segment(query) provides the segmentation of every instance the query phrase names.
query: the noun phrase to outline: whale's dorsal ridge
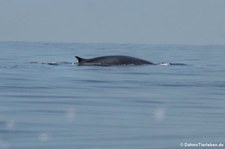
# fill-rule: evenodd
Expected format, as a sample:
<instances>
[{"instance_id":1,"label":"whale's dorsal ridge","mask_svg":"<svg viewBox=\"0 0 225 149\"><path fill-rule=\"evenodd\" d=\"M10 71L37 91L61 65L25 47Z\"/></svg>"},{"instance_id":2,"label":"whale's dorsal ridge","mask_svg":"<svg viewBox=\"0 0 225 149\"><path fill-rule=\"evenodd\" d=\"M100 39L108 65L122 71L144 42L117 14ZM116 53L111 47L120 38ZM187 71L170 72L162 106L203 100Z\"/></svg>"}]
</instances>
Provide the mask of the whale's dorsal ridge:
<instances>
[{"instance_id":1,"label":"whale's dorsal ridge","mask_svg":"<svg viewBox=\"0 0 225 149\"><path fill-rule=\"evenodd\" d=\"M78 65L81 66L108 66L125 65L143 65L147 64L154 65L152 62L137 58L128 56L118 55L108 55L110 56L105 56L97 57L89 59L79 58L81 57L75 56L78 60Z\"/></svg>"},{"instance_id":2,"label":"whale's dorsal ridge","mask_svg":"<svg viewBox=\"0 0 225 149\"><path fill-rule=\"evenodd\" d=\"M85 59L78 56L75 56L78 60L79 63L83 61L84 59L85 61Z\"/></svg>"}]
</instances>

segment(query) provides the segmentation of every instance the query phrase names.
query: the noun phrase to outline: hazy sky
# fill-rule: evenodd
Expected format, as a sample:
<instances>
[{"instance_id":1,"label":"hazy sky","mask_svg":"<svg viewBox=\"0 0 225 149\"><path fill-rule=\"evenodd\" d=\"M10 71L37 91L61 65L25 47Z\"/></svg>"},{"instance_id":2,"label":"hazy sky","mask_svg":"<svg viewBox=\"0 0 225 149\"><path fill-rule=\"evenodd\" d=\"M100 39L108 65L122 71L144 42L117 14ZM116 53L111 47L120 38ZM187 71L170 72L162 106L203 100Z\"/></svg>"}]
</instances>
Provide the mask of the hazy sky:
<instances>
[{"instance_id":1,"label":"hazy sky","mask_svg":"<svg viewBox=\"0 0 225 149\"><path fill-rule=\"evenodd\" d=\"M0 0L0 40L7 41L42 41L65 42L94 42L125 43L176 44L225 44L225 0Z\"/></svg>"}]
</instances>

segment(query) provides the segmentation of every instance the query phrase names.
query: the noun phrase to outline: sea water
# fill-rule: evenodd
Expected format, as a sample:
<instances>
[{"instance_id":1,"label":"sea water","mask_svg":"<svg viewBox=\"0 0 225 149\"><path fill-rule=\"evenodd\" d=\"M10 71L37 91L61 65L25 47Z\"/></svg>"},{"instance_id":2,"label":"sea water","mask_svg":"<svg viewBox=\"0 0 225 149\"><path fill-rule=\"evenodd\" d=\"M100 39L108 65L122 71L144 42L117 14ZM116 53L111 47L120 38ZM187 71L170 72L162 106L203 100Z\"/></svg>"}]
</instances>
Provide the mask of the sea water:
<instances>
[{"instance_id":1,"label":"sea water","mask_svg":"<svg viewBox=\"0 0 225 149\"><path fill-rule=\"evenodd\" d=\"M63 148L71 149L169 149L184 148L193 145L218 145L218 147L206 147L209 148L225 148L225 46L221 45L164 45L130 44L76 43L50 43L28 42L0 42L0 149L59 149ZM145 59L155 63L181 63L186 65L172 65L116 66L111 67L89 66L77 66L75 55L85 58L109 55L126 55Z\"/></svg>"}]
</instances>

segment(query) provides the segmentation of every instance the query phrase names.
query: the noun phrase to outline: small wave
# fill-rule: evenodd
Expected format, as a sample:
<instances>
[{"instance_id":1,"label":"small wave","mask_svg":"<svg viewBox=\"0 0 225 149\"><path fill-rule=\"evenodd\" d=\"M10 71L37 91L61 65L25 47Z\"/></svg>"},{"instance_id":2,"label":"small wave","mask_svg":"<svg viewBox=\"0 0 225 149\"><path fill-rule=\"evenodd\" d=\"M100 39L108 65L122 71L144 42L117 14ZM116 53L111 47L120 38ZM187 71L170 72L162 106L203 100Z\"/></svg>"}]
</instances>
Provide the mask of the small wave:
<instances>
[{"instance_id":1,"label":"small wave","mask_svg":"<svg viewBox=\"0 0 225 149\"><path fill-rule=\"evenodd\" d=\"M56 65L69 64L73 65L75 63L69 62L53 62L55 61L49 62L38 62L34 61L29 63L38 64L43 64L52 65Z\"/></svg>"},{"instance_id":2,"label":"small wave","mask_svg":"<svg viewBox=\"0 0 225 149\"><path fill-rule=\"evenodd\" d=\"M170 63L170 65L183 66L190 66L192 65L181 63Z\"/></svg>"},{"instance_id":3,"label":"small wave","mask_svg":"<svg viewBox=\"0 0 225 149\"><path fill-rule=\"evenodd\" d=\"M182 63L176 63L164 62L160 62L162 63L158 63L158 65L165 66L171 66L169 65L178 66L190 66L190 65Z\"/></svg>"}]
</instances>

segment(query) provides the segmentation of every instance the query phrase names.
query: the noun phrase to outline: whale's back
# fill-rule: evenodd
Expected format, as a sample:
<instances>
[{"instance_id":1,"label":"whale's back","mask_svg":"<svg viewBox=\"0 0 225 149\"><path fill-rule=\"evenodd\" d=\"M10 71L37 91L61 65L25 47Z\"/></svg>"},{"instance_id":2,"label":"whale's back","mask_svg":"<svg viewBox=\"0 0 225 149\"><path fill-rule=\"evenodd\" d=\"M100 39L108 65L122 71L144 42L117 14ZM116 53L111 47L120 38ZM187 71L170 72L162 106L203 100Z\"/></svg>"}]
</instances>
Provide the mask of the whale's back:
<instances>
[{"instance_id":1,"label":"whale's back","mask_svg":"<svg viewBox=\"0 0 225 149\"><path fill-rule=\"evenodd\" d=\"M91 65L98 66L105 66L122 65L139 65L150 64L154 64L154 63L141 59L133 57L120 55L114 55L110 56L105 56L99 57L88 59L84 59L77 56L75 57L78 59L79 65L84 65L93 66Z\"/></svg>"}]
</instances>

